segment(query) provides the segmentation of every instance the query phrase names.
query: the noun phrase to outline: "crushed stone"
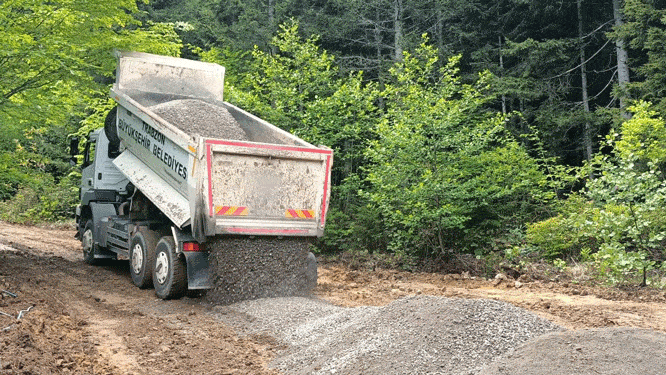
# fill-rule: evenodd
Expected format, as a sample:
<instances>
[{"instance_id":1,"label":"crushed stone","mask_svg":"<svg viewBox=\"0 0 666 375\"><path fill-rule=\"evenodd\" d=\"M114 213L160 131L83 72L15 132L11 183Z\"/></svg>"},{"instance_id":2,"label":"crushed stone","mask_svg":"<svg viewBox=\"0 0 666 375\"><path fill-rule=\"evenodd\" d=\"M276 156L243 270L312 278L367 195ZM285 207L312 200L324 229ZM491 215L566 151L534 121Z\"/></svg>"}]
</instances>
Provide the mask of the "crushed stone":
<instances>
[{"instance_id":1,"label":"crushed stone","mask_svg":"<svg viewBox=\"0 0 666 375\"><path fill-rule=\"evenodd\" d=\"M316 284L316 275L310 275L308 268L308 257L313 239L305 237L237 236L217 236L206 242L206 247L210 252L210 260L211 269L215 277L212 288L206 293L206 297L209 302L216 304L228 304L247 299L282 296L301 296L308 295Z\"/></svg>"},{"instance_id":2,"label":"crushed stone","mask_svg":"<svg viewBox=\"0 0 666 375\"><path fill-rule=\"evenodd\" d=\"M666 334L650 330L624 327L620 328L619 327L570 331L549 333L529 341L515 350L509 352L480 372L481 375L511 375L515 374L536 375L590 375L603 374L626 375L659 375L666 374Z\"/></svg>"},{"instance_id":3,"label":"crushed stone","mask_svg":"<svg viewBox=\"0 0 666 375\"><path fill-rule=\"evenodd\" d=\"M215 308L218 317L224 322L234 327L242 334L271 334L288 345L288 349L280 353L270 365L288 374L476 374L496 358L533 338L548 332L558 331L562 328L525 310L503 302L481 299L467 299L426 296L413 296L400 299L384 307L365 307L347 308L335 306L319 300L297 297L252 300Z\"/></svg>"},{"instance_id":4,"label":"crushed stone","mask_svg":"<svg viewBox=\"0 0 666 375\"><path fill-rule=\"evenodd\" d=\"M136 89L128 88L124 88L122 91L134 100L146 108L170 101L182 99L186 99L186 97L179 95L156 92L146 91Z\"/></svg>"},{"instance_id":5,"label":"crushed stone","mask_svg":"<svg viewBox=\"0 0 666 375\"><path fill-rule=\"evenodd\" d=\"M171 124L188 134L197 134L203 137L210 138L238 140L248 140L247 134L225 107L208 103L204 101L195 99L180 99L166 102L147 107L153 112Z\"/></svg>"}]
</instances>

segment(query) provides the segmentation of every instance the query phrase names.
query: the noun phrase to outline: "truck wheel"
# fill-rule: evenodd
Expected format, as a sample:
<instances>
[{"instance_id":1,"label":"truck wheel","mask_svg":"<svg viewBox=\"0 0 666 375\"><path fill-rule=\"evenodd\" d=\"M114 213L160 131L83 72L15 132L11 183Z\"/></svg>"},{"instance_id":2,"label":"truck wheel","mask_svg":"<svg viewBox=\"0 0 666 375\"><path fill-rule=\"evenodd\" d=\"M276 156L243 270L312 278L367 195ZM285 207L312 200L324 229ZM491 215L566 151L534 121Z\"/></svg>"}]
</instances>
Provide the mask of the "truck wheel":
<instances>
[{"instance_id":1,"label":"truck wheel","mask_svg":"<svg viewBox=\"0 0 666 375\"><path fill-rule=\"evenodd\" d=\"M153 282L157 296L162 299L173 299L182 297L187 289L187 277L185 260L175 253L175 244L173 238L169 236L164 236L159 241L156 248L155 265L153 273Z\"/></svg>"},{"instance_id":2,"label":"truck wheel","mask_svg":"<svg viewBox=\"0 0 666 375\"><path fill-rule=\"evenodd\" d=\"M95 259L96 247L94 240L93 229L93 220L88 220L85 225L83 231L81 235L82 246L83 250L83 259L85 263L93 265L99 261Z\"/></svg>"},{"instance_id":3,"label":"truck wheel","mask_svg":"<svg viewBox=\"0 0 666 375\"><path fill-rule=\"evenodd\" d=\"M148 288L152 286L152 275L155 262L155 251L157 240L157 234L149 230L140 229L137 233L132 236L130 243L129 255L130 261L130 273L134 284L142 289Z\"/></svg>"},{"instance_id":4,"label":"truck wheel","mask_svg":"<svg viewBox=\"0 0 666 375\"><path fill-rule=\"evenodd\" d=\"M105 134L110 143L117 146L120 142L118 135L116 126L117 116L117 106L111 109L105 118L104 128Z\"/></svg>"}]
</instances>

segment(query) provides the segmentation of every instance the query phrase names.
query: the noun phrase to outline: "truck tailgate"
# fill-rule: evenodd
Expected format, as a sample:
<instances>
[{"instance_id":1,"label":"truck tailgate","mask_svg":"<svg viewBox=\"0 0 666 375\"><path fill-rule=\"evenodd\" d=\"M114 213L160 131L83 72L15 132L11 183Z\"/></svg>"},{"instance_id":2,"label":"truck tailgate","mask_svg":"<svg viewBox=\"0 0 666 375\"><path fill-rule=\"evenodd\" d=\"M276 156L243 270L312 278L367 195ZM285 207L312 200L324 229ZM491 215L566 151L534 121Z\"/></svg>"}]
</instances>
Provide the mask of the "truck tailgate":
<instances>
[{"instance_id":1,"label":"truck tailgate","mask_svg":"<svg viewBox=\"0 0 666 375\"><path fill-rule=\"evenodd\" d=\"M324 148L291 146L282 145L208 139L205 141L208 185L207 190L209 215L215 220L216 233L264 235L309 236L322 236L330 192L330 174L332 162L332 150Z\"/></svg>"}]
</instances>

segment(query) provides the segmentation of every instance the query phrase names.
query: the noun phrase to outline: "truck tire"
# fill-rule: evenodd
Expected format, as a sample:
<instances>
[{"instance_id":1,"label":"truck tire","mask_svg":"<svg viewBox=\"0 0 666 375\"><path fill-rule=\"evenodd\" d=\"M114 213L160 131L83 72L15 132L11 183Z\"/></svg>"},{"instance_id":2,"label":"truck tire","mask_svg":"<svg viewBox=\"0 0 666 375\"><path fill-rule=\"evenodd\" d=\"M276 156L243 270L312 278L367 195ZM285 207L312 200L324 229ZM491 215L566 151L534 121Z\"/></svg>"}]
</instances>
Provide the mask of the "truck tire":
<instances>
[{"instance_id":1,"label":"truck tire","mask_svg":"<svg viewBox=\"0 0 666 375\"><path fill-rule=\"evenodd\" d=\"M111 109L105 118L104 129L105 134L110 144L115 145L119 145L120 141L117 131L116 123L117 119L117 106Z\"/></svg>"},{"instance_id":2,"label":"truck tire","mask_svg":"<svg viewBox=\"0 0 666 375\"><path fill-rule=\"evenodd\" d=\"M140 229L131 237L129 250L130 272L133 283L137 286L142 289L148 288L152 286L153 268L155 264L155 252L158 236L155 232L145 229Z\"/></svg>"},{"instance_id":3,"label":"truck tire","mask_svg":"<svg viewBox=\"0 0 666 375\"><path fill-rule=\"evenodd\" d=\"M91 219L87 221L81 234L81 238L83 251L83 259L85 263L93 265L98 263L98 259L95 259L95 254L97 251L97 247L94 240L93 228L94 228L93 220Z\"/></svg>"},{"instance_id":4,"label":"truck tire","mask_svg":"<svg viewBox=\"0 0 666 375\"><path fill-rule=\"evenodd\" d=\"M169 236L164 236L159 241L156 247L155 256L155 264L153 274L153 282L157 296L162 299L176 299L182 297L187 289L187 277L185 260L177 255L175 251L175 244L173 238Z\"/></svg>"}]
</instances>

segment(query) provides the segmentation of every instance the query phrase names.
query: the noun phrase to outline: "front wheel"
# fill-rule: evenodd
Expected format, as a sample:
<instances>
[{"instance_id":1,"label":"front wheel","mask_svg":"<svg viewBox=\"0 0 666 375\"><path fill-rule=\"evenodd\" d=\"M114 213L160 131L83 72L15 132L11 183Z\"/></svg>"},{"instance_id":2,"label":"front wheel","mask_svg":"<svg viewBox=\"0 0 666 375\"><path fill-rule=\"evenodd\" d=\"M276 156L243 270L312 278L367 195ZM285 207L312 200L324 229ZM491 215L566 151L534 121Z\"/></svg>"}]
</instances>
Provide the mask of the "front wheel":
<instances>
[{"instance_id":1,"label":"front wheel","mask_svg":"<svg viewBox=\"0 0 666 375\"><path fill-rule=\"evenodd\" d=\"M169 236L164 236L159 241L156 247L155 256L155 264L153 274L153 282L157 296L162 299L173 299L182 297L187 289L187 277L185 260L177 255L175 251L175 244L173 238Z\"/></svg>"},{"instance_id":2,"label":"front wheel","mask_svg":"<svg viewBox=\"0 0 666 375\"><path fill-rule=\"evenodd\" d=\"M95 259L96 247L94 240L93 227L93 220L88 220L85 225L83 231L81 235L82 246L83 250L83 259L85 263L93 265L97 263L97 259Z\"/></svg>"}]
</instances>

